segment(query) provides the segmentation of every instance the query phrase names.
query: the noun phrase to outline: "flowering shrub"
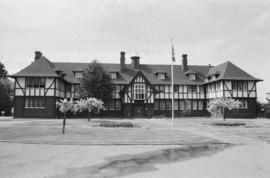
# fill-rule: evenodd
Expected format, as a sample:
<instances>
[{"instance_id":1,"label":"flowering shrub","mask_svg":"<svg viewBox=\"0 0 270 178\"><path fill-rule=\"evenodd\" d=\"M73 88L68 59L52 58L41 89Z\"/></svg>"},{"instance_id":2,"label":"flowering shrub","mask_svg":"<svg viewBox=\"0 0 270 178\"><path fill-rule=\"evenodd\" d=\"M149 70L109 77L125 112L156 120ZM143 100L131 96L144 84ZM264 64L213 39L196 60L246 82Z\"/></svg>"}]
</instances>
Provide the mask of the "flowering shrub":
<instances>
[{"instance_id":1,"label":"flowering shrub","mask_svg":"<svg viewBox=\"0 0 270 178\"><path fill-rule=\"evenodd\" d=\"M104 102L98 99L90 97L91 98L77 100L75 105L77 105L76 108L81 112L85 110L89 111L88 112L88 122L90 119L90 114L93 110L97 109L98 113L103 107Z\"/></svg>"},{"instance_id":2,"label":"flowering shrub","mask_svg":"<svg viewBox=\"0 0 270 178\"><path fill-rule=\"evenodd\" d=\"M235 100L231 98L218 98L210 101L209 107L206 109L213 114L221 114L223 118L224 122L225 120L225 114L226 110L230 110L239 108L241 104L241 102L237 100Z\"/></svg>"}]
</instances>

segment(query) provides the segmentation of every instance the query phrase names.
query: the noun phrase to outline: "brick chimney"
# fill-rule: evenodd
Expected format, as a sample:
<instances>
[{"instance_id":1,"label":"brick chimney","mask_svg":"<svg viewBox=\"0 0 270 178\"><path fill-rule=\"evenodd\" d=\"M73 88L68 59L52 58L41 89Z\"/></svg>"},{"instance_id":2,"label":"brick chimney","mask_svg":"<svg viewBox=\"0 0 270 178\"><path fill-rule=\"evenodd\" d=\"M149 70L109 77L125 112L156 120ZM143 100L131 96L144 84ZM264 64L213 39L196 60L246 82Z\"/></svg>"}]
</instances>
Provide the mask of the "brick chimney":
<instances>
[{"instance_id":1,"label":"brick chimney","mask_svg":"<svg viewBox=\"0 0 270 178\"><path fill-rule=\"evenodd\" d=\"M138 68L140 63L139 62L140 57L138 56L132 56L131 59L132 59L132 63L131 63L133 68Z\"/></svg>"},{"instance_id":2,"label":"brick chimney","mask_svg":"<svg viewBox=\"0 0 270 178\"><path fill-rule=\"evenodd\" d=\"M183 54L182 57L182 69L184 72L188 71L187 62L188 64L187 58L187 54Z\"/></svg>"},{"instance_id":3,"label":"brick chimney","mask_svg":"<svg viewBox=\"0 0 270 178\"><path fill-rule=\"evenodd\" d=\"M39 51L35 51L35 59L34 57L35 61L39 60L42 56L42 53Z\"/></svg>"},{"instance_id":4,"label":"brick chimney","mask_svg":"<svg viewBox=\"0 0 270 178\"><path fill-rule=\"evenodd\" d=\"M120 60L121 72L123 72L125 68L125 52L120 52Z\"/></svg>"}]
</instances>

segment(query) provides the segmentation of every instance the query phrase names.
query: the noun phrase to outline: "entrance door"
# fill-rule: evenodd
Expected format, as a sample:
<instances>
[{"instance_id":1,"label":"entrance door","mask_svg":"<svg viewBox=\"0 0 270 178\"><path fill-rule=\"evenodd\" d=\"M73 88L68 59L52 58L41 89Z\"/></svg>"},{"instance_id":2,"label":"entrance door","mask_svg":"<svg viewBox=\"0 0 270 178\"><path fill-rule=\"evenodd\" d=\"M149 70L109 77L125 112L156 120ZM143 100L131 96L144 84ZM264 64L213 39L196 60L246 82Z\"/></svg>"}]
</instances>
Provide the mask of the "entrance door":
<instances>
[{"instance_id":1,"label":"entrance door","mask_svg":"<svg viewBox=\"0 0 270 178\"><path fill-rule=\"evenodd\" d=\"M144 110L143 106L135 106L134 109L134 116L137 117L144 117Z\"/></svg>"}]
</instances>

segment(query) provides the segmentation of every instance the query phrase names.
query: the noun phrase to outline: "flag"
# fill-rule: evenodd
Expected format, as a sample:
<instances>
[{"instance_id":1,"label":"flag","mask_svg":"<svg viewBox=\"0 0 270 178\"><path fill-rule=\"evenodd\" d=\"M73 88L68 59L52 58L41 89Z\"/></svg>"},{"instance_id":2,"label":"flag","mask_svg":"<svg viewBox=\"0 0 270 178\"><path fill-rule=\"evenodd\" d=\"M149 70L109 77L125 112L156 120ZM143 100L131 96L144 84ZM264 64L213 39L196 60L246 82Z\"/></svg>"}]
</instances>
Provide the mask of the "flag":
<instances>
[{"instance_id":1,"label":"flag","mask_svg":"<svg viewBox=\"0 0 270 178\"><path fill-rule=\"evenodd\" d=\"M175 60L175 56L173 44L172 45L172 62L173 62L177 61Z\"/></svg>"}]
</instances>

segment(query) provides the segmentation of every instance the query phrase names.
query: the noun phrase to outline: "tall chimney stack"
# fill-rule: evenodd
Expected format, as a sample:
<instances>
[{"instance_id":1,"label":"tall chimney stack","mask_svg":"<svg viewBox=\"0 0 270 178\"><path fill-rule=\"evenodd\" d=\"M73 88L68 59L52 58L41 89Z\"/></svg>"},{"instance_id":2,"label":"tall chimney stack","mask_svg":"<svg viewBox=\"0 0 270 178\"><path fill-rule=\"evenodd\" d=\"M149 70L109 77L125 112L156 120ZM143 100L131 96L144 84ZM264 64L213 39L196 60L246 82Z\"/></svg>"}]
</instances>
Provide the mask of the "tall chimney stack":
<instances>
[{"instance_id":1,"label":"tall chimney stack","mask_svg":"<svg viewBox=\"0 0 270 178\"><path fill-rule=\"evenodd\" d=\"M132 67L134 68L138 68L140 63L139 61L140 57L138 56L133 56L131 57L132 61Z\"/></svg>"},{"instance_id":2,"label":"tall chimney stack","mask_svg":"<svg viewBox=\"0 0 270 178\"><path fill-rule=\"evenodd\" d=\"M187 58L187 54L183 54L182 57L182 69L185 73L188 69L187 64L188 63Z\"/></svg>"},{"instance_id":3,"label":"tall chimney stack","mask_svg":"<svg viewBox=\"0 0 270 178\"><path fill-rule=\"evenodd\" d=\"M42 56L42 53L39 51L35 51L35 59L34 57L35 61L39 60Z\"/></svg>"},{"instance_id":4,"label":"tall chimney stack","mask_svg":"<svg viewBox=\"0 0 270 178\"><path fill-rule=\"evenodd\" d=\"M120 52L120 64L121 68L120 66L121 69L120 69L122 73L125 69L125 52Z\"/></svg>"}]
</instances>

